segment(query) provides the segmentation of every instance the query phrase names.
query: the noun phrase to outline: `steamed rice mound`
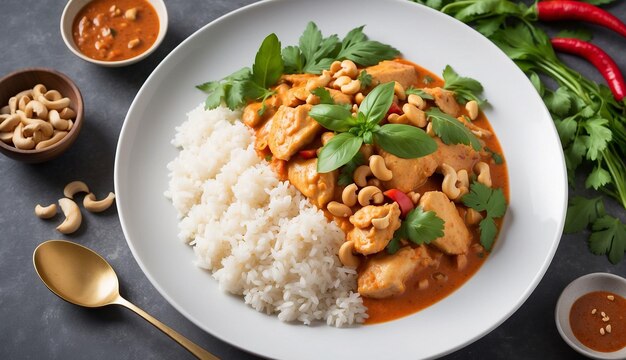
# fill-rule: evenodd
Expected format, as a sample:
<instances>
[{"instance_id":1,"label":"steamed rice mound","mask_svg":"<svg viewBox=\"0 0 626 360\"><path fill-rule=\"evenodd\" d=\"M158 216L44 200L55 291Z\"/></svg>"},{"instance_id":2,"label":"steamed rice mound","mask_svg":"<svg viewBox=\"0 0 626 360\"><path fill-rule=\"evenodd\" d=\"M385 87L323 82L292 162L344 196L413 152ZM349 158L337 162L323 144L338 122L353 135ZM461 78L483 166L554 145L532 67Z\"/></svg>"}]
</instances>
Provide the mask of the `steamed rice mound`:
<instances>
[{"instance_id":1,"label":"steamed rice mound","mask_svg":"<svg viewBox=\"0 0 626 360\"><path fill-rule=\"evenodd\" d=\"M245 303L257 310L269 314L277 313L279 319L286 322L297 321L308 324L315 320L325 320L329 325L340 326L363 322L367 317L366 310L356 289L356 270L342 266L336 254L345 237L337 225L327 220L322 213L286 181L280 181L267 163L255 154L253 133L239 120L241 113L223 107L206 111L200 106L188 114L188 120L178 127L172 143L180 149L179 156L168 165L170 179L167 193L179 215L179 238L192 246L196 255L197 265L210 271L222 290L244 297Z\"/></svg>"}]
</instances>

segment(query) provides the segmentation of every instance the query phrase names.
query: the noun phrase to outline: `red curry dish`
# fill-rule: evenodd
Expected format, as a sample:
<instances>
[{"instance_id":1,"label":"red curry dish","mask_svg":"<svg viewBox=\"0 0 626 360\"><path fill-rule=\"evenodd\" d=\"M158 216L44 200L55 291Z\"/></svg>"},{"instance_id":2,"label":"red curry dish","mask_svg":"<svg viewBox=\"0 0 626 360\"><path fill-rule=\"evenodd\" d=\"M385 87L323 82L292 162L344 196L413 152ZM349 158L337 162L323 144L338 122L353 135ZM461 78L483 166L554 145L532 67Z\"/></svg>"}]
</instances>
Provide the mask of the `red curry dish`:
<instances>
[{"instance_id":1,"label":"red curry dish","mask_svg":"<svg viewBox=\"0 0 626 360\"><path fill-rule=\"evenodd\" d=\"M413 313L438 301L458 288L478 270L485 260L499 230L508 198L507 170L499 143L488 121L475 100L459 102L456 91L444 89L444 81L429 71L404 59L396 59L360 69L350 60L336 61L320 75L306 74L284 74L273 88L275 94L264 101L248 103L243 112L243 122L255 131L257 153L269 161L281 179L288 180L346 233L346 241L338 253L343 265L356 267L358 272L358 290L368 308L369 323L388 321ZM324 128L318 107L329 103L324 109L342 112L336 105L341 105L356 118L360 117L359 107L370 106L374 101L368 97L390 83L386 89L393 87L393 100L375 130L390 124L403 124L420 129L436 147L426 156L400 157L387 150L403 146L399 141L383 146L382 138L360 145L358 152L345 166L329 171L320 171L321 150L335 137L350 138L349 131L331 131ZM453 141L451 131L471 136L474 142L466 144ZM333 156L342 156L338 150Z\"/></svg>"}]
</instances>

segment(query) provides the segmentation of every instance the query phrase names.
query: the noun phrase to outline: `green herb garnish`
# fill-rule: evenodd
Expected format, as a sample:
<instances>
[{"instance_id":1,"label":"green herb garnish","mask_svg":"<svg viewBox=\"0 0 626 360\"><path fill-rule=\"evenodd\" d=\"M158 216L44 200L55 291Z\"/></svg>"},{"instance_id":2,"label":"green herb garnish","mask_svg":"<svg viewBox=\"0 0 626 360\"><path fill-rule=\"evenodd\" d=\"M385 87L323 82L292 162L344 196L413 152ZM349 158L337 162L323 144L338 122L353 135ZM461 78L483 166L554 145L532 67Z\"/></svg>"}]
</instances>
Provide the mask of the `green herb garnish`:
<instances>
[{"instance_id":1,"label":"green herb garnish","mask_svg":"<svg viewBox=\"0 0 626 360\"><path fill-rule=\"evenodd\" d=\"M400 228L395 232L393 237L386 247L386 251L390 254L393 254L399 250L401 246L400 239L404 238L418 245L429 244L437 238L444 236L444 221L436 215L435 211L424 211L421 206L418 206L410 211L402 222Z\"/></svg>"},{"instance_id":2,"label":"green herb garnish","mask_svg":"<svg viewBox=\"0 0 626 360\"><path fill-rule=\"evenodd\" d=\"M365 89L369 87L371 84L373 79L371 75L369 74L364 70L362 70L359 74L357 79L360 81L361 85L361 89Z\"/></svg>"},{"instance_id":3,"label":"green herb garnish","mask_svg":"<svg viewBox=\"0 0 626 360\"><path fill-rule=\"evenodd\" d=\"M495 164L499 165L503 163L504 161L501 155L498 153L487 147L484 147L484 150L490 154L495 163Z\"/></svg>"},{"instance_id":4,"label":"green herb garnish","mask_svg":"<svg viewBox=\"0 0 626 360\"><path fill-rule=\"evenodd\" d=\"M375 143L387 151L399 157L406 158L414 158L427 155L435 151L437 147L436 142L421 129L409 125L389 124L382 126L378 125L389 109L393 100L394 83L387 83L376 87L364 98L357 114L353 116L350 110L344 106L324 104L314 105L308 114L324 127L339 133L335 136L322 148L318 157L317 172L322 173L330 172L349 162L355 155L363 143L370 144Z\"/></svg>"},{"instance_id":5,"label":"green herb garnish","mask_svg":"<svg viewBox=\"0 0 626 360\"><path fill-rule=\"evenodd\" d=\"M338 184L341 186L346 186L354 182L353 177L354 171L360 166L366 163L365 159L361 152L357 152L353 158L347 163L342 167L340 169L338 179Z\"/></svg>"},{"instance_id":6,"label":"green herb garnish","mask_svg":"<svg viewBox=\"0 0 626 360\"><path fill-rule=\"evenodd\" d=\"M462 200L465 205L477 211L486 213L486 215L479 224L480 238L480 243L487 251L491 250L498 231L494 219L504 216L506 209L506 200L502 189L493 189L477 182L473 182L470 187L470 192L462 197Z\"/></svg>"},{"instance_id":7,"label":"green herb garnish","mask_svg":"<svg viewBox=\"0 0 626 360\"><path fill-rule=\"evenodd\" d=\"M312 90L311 93L312 94L316 96L320 99L320 104L336 105L335 104L335 102L327 88L321 87L319 87Z\"/></svg>"},{"instance_id":8,"label":"green herb garnish","mask_svg":"<svg viewBox=\"0 0 626 360\"><path fill-rule=\"evenodd\" d=\"M446 144L460 144L471 145L474 150L479 151L481 148L480 140L462 123L457 119L449 115L444 113L438 108L432 108L425 112L432 123L433 132Z\"/></svg>"},{"instance_id":9,"label":"green herb garnish","mask_svg":"<svg viewBox=\"0 0 626 360\"><path fill-rule=\"evenodd\" d=\"M454 92L456 98L459 103L464 104L471 100L476 101L480 106L484 106L486 100L480 98L476 95L482 93L483 89L482 85L478 81L468 77L462 77L458 75L450 65L447 65L444 70L442 75L444 80L444 89Z\"/></svg>"},{"instance_id":10,"label":"green herb garnish","mask_svg":"<svg viewBox=\"0 0 626 360\"><path fill-rule=\"evenodd\" d=\"M420 96L422 99L427 100L434 100L433 96L429 94L422 89L416 88L412 86L409 87L409 88L405 90L406 95L410 95L412 94Z\"/></svg>"}]
</instances>

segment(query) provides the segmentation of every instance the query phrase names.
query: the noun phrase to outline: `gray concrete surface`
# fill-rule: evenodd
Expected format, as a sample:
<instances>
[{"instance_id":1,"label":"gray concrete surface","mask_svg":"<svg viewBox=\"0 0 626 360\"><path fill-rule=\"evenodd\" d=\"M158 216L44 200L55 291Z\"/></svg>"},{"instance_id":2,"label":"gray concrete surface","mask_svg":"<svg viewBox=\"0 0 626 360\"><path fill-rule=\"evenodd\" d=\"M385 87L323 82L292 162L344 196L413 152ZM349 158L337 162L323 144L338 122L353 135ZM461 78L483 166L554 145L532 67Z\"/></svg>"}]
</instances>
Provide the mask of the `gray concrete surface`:
<instances>
[{"instance_id":1,"label":"gray concrete surface","mask_svg":"<svg viewBox=\"0 0 626 360\"><path fill-rule=\"evenodd\" d=\"M77 143L60 158L44 164L28 165L0 156L0 359L192 359L188 353L141 319L125 309L117 307L94 310L83 309L64 302L47 290L37 277L32 265L32 253L37 244L50 238L65 238L85 245L97 251L111 262L121 279L123 295L144 309L221 358L230 359L252 359L256 357L223 342L199 329L170 306L148 281L133 258L124 239L115 208L101 214L86 214L84 224L78 233L63 237L54 230L55 222L41 221L31 214L36 203L52 203L62 195L62 188L69 181L83 178L98 195L113 191L113 168L117 139L127 110L138 89L157 64L184 39L205 24L253 0L207 0L167 1L170 19L169 31L162 46L147 59L135 65L117 69L102 68L85 62L72 55L62 42L58 24L64 5L64 1L2 0L0 8L0 76L23 67L38 66L54 68L72 77L81 90L86 104L86 121ZM547 273L533 294L513 316L485 337L447 357L451 359L524 359L537 358L570 359L578 356L561 339L554 325L553 310L560 292L572 279L587 273L602 271L626 275L626 262L614 267L606 258L589 254L583 234L563 236L557 253ZM594 26L595 42L615 57L622 70L626 72L626 39ZM567 56L566 60L586 75L602 82L600 74L583 62ZM622 19L626 21L626 1L608 7ZM626 212L614 203L608 203L609 210L623 218ZM409 339L418 345L420 339Z\"/></svg>"}]
</instances>

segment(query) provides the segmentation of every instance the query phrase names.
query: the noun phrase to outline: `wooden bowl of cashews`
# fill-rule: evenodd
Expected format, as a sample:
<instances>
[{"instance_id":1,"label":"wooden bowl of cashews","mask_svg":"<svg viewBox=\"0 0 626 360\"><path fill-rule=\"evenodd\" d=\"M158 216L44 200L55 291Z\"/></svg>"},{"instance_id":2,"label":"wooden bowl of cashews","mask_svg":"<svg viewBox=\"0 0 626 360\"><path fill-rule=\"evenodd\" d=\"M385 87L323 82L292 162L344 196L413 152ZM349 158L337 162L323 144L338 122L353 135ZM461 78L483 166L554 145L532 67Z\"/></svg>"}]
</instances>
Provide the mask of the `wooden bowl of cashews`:
<instances>
[{"instance_id":1,"label":"wooden bowl of cashews","mask_svg":"<svg viewBox=\"0 0 626 360\"><path fill-rule=\"evenodd\" d=\"M29 163L41 163L57 157L65 151L74 143L81 129L83 120L83 99L77 86L65 75L54 70L42 68L26 68L12 73L0 79L0 152L13 159Z\"/></svg>"}]
</instances>

